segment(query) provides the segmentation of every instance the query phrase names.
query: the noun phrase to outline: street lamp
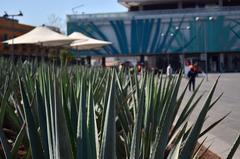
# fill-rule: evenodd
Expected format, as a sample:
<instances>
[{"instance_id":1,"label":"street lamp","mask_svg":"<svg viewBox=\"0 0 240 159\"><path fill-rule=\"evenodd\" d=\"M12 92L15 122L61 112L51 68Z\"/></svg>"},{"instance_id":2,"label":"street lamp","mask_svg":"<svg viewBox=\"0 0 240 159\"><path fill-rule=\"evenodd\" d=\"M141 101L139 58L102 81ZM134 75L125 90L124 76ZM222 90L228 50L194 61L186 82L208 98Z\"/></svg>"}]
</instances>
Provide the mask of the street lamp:
<instances>
[{"instance_id":1,"label":"street lamp","mask_svg":"<svg viewBox=\"0 0 240 159\"><path fill-rule=\"evenodd\" d=\"M14 36L15 38L14 32L15 34L14 27L14 17L21 16L23 16L23 14L20 10L18 14L8 14L5 10L4 13L3 17L5 18L9 18L9 16L12 21L12 56L11 54L13 60L14 54Z\"/></svg>"},{"instance_id":2,"label":"street lamp","mask_svg":"<svg viewBox=\"0 0 240 159\"><path fill-rule=\"evenodd\" d=\"M207 82L208 80L208 56L207 52L208 48L208 43L207 39L208 41L207 37L208 39L207 35L207 21L211 21L215 20L214 19L214 17L210 16L206 19L207 18L203 18L202 20L207 20L204 24L204 48L205 60L205 64L206 78ZM200 17L197 17L196 16L195 21L198 21L202 19Z\"/></svg>"}]
</instances>

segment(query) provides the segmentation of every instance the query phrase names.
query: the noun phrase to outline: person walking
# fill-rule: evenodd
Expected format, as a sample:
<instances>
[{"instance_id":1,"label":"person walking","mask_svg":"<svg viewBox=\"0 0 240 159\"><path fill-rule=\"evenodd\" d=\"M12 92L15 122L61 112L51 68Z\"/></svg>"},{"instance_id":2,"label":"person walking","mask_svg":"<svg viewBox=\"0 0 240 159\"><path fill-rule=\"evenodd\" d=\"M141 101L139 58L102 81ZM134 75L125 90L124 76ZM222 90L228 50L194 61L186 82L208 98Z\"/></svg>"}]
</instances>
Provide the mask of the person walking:
<instances>
[{"instance_id":1,"label":"person walking","mask_svg":"<svg viewBox=\"0 0 240 159\"><path fill-rule=\"evenodd\" d=\"M197 71L193 68L195 67L191 67L189 73L188 71L189 85L189 91L191 91L191 87L194 92L195 88L195 82L197 74Z\"/></svg>"},{"instance_id":2,"label":"person walking","mask_svg":"<svg viewBox=\"0 0 240 159\"><path fill-rule=\"evenodd\" d=\"M170 63L167 68L167 77L171 78L172 76L173 71Z\"/></svg>"}]
</instances>

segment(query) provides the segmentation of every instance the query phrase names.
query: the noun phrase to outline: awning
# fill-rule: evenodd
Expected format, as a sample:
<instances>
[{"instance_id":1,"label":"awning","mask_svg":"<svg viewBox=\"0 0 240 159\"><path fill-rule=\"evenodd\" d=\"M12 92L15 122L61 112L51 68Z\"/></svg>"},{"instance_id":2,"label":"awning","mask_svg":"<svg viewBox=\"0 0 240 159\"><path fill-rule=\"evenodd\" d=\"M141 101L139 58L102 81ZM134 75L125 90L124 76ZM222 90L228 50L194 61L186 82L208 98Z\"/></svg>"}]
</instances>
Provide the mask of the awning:
<instances>
[{"instance_id":1,"label":"awning","mask_svg":"<svg viewBox=\"0 0 240 159\"><path fill-rule=\"evenodd\" d=\"M70 45L71 47L78 50L83 50L98 49L102 47L113 43L107 41L99 40L92 38L89 37L79 32L75 32L71 34L67 37L77 39L79 40L73 41Z\"/></svg>"},{"instance_id":2,"label":"awning","mask_svg":"<svg viewBox=\"0 0 240 159\"><path fill-rule=\"evenodd\" d=\"M15 44L13 45L20 44L35 44L45 46L59 46L68 45L77 39L75 39L64 35L51 30L52 29L50 29L46 27L40 26L35 28L29 32L13 39L8 40L3 42L4 43L6 43L10 45Z\"/></svg>"}]
</instances>

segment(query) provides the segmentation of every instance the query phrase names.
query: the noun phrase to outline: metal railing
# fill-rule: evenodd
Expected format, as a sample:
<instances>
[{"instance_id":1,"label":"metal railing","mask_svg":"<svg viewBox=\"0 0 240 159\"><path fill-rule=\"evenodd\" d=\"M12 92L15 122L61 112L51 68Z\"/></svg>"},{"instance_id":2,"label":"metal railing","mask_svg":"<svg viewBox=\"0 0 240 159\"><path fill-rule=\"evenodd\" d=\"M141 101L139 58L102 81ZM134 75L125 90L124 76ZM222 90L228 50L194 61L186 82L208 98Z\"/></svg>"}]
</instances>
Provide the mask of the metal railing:
<instances>
[{"instance_id":1,"label":"metal railing","mask_svg":"<svg viewBox=\"0 0 240 159\"><path fill-rule=\"evenodd\" d=\"M109 13L105 13L87 14L77 14L67 15L67 21L70 22L83 19L96 19L96 20L100 18L115 19L129 19L133 17L133 15L136 19L139 18L155 18L159 16L159 17L164 18L168 18L175 17L173 18L184 17L182 16L187 17L206 16L223 16L221 15L230 16L238 16L240 13L240 6L236 6L232 7L223 7L203 8L179 9L175 9L147 11L138 11Z\"/></svg>"}]
</instances>

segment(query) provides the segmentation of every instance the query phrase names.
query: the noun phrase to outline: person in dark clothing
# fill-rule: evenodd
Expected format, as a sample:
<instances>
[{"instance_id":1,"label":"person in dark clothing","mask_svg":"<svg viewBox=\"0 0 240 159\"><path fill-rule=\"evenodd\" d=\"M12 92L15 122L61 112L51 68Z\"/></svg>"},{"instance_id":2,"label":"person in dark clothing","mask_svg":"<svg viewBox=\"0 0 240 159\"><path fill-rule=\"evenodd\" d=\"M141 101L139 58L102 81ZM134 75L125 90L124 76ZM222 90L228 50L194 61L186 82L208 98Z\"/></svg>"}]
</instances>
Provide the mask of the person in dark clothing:
<instances>
[{"instance_id":1,"label":"person in dark clothing","mask_svg":"<svg viewBox=\"0 0 240 159\"><path fill-rule=\"evenodd\" d=\"M191 91L191 86L192 88L193 92L195 89L195 80L197 75L197 71L194 71L196 70L192 67L188 73L189 83L189 91Z\"/></svg>"}]
</instances>

